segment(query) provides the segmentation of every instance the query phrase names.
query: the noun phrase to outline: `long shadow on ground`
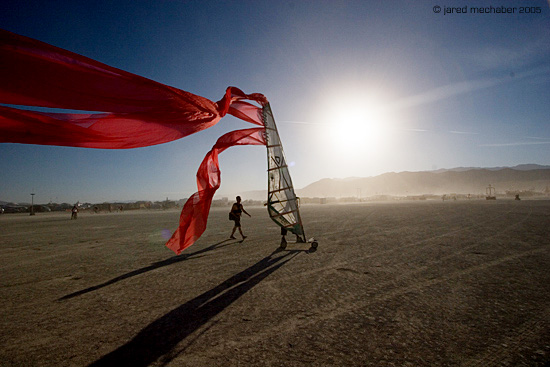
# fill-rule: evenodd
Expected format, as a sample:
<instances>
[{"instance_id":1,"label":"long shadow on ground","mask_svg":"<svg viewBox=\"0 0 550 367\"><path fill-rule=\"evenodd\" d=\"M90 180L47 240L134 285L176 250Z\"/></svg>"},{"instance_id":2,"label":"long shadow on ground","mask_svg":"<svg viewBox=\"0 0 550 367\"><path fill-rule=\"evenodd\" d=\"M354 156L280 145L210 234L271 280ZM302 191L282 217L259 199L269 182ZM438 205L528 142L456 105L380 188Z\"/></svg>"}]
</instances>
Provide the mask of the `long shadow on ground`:
<instances>
[{"instance_id":1,"label":"long shadow on ground","mask_svg":"<svg viewBox=\"0 0 550 367\"><path fill-rule=\"evenodd\" d=\"M66 295L58 299L57 301L61 301L73 298L102 288L137 275L166 266L186 260L193 258L199 258L201 254L233 244L238 242L225 243L231 240L224 240L224 241L217 243L198 251L191 253L174 256L162 261L156 262L150 265L127 273L100 284Z\"/></svg>"},{"instance_id":2,"label":"long shadow on ground","mask_svg":"<svg viewBox=\"0 0 550 367\"><path fill-rule=\"evenodd\" d=\"M217 286L169 312L144 328L129 342L89 365L90 367L107 366L124 366L143 367L148 366L162 357L162 362L164 366L178 355L172 350L182 341L238 299L272 273L289 261L301 251L285 251L278 250L241 272L231 277Z\"/></svg>"}]
</instances>

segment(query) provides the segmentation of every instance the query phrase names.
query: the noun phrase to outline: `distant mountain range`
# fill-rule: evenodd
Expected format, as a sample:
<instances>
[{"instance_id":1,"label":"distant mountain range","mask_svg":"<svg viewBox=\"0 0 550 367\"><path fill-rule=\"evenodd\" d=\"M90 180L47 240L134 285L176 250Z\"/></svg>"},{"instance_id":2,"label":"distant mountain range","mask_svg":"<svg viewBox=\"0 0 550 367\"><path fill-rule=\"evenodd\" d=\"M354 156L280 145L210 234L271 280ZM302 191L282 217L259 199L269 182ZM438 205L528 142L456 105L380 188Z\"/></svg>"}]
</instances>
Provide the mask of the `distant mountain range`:
<instances>
[{"instance_id":1,"label":"distant mountain range","mask_svg":"<svg viewBox=\"0 0 550 367\"><path fill-rule=\"evenodd\" d=\"M495 167L489 168L467 167L460 167L449 169L441 169L433 171L387 173L372 177L361 178L357 177L341 179L322 179L296 191L298 196L305 197L369 197L379 195L408 196L430 194L438 195L455 193L460 194L485 194L486 189L489 184L496 188L497 193L503 193L508 190L533 190L543 193L550 184L550 166L545 166L533 164L523 164L512 167ZM248 191L242 194L243 198L257 200L265 200L267 194L265 190Z\"/></svg>"},{"instance_id":2,"label":"distant mountain range","mask_svg":"<svg viewBox=\"0 0 550 367\"><path fill-rule=\"evenodd\" d=\"M523 164L512 167L494 167L490 168L460 167L449 169L441 169L432 171L385 173L377 176L364 178L358 177L339 179L324 178L296 191L298 196L311 198L320 197L370 197L380 195L407 196L430 194L439 195L456 193L461 194L484 195L489 184L495 187L497 193L505 193L505 191L520 191L531 190L543 193L550 185L550 165ZM239 193L246 200L267 200L267 190L255 190ZM6 205L8 202L0 201L0 205Z\"/></svg>"},{"instance_id":3,"label":"distant mountain range","mask_svg":"<svg viewBox=\"0 0 550 367\"><path fill-rule=\"evenodd\" d=\"M550 166L546 165L528 164L520 164L522 165L517 165L513 167L492 167L488 168L468 167L460 167L449 169L440 169L433 171L428 172L434 172L438 173L442 172L453 171L459 172L464 171L475 170L479 170L483 169L493 171L501 170L507 168L511 168L509 169L524 171L540 169L550 169Z\"/></svg>"}]
</instances>

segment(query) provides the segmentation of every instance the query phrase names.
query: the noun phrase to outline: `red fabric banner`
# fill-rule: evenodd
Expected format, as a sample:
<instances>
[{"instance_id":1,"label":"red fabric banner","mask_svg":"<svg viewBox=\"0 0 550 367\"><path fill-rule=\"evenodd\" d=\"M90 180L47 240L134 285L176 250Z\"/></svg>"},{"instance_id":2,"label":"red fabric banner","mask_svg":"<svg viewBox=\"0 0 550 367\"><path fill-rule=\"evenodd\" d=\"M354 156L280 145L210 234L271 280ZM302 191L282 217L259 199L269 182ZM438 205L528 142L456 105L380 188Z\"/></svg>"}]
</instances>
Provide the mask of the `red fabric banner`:
<instances>
[{"instance_id":1,"label":"red fabric banner","mask_svg":"<svg viewBox=\"0 0 550 367\"><path fill-rule=\"evenodd\" d=\"M178 254L191 245L200 237L205 230L212 199L216 191L220 187L221 181L221 173L219 168L218 155L226 149L232 146L241 145L265 145L264 128L251 128L253 129L238 130L230 132L219 138L211 150L207 153L200 166L197 173L197 183L198 191L188 199L183 208L180 217L180 223L178 228L166 244L166 246Z\"/></svg>"},{"instance_id":2,"label":"red fabric banner","mask_svg":"<svg viewBox=\"0 0 550 367\"><path fill-rule=\"evenodd\" d=\"M261 94L246 94L236 87L228 87L224 97L216 103L202 97L109 66L94 60L51 45L0 29L0 103L5 104L67 109L99 112L85 113L46 113L0 105L0 142L67 146L110 149L126 149L160 144L181 138L212 126L228 113L246 121L263 126L262 109L248 102L253 101L263 106L268 100ZM198 192L189 198L181 213L179 227L166 245L178 254L197 240L205 230L210 206L214 194L220 185L218 154L233 145L264 145L263 127L230 132L222 136L206 156L197 173Z\"/></svg>"},{"instance_id":3,"label":"red fabric banner","mask_svg":"<svg viewBox=\"0 0 550 367\"><path fill-rule=\"evenodd\" d=\"M202 97L109 66L94 60L51 45L0 29L0 103L7 104L102 112L98 113L45 113L0 106L0 142L68 146L109 149L124 149L155 145L175 140L213 126L228 112L252 123L255 118L247 116L253 109L237 106L232 108L232 103L242 104L245 98L264 104L266 100L262 94L247 95L235 87L230 87L221 101L216 103Z\"/></svg>"}]
</instances>

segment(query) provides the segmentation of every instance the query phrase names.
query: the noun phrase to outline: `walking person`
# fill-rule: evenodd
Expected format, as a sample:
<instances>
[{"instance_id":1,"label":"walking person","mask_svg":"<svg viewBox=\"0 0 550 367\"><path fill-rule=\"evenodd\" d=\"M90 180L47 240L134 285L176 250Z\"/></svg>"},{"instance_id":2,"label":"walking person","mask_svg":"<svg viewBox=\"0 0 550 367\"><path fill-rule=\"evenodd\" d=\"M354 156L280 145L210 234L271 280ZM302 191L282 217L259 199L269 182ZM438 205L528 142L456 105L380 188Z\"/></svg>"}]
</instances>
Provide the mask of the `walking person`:
<instances>
[{"instance_id":1,"label":"walking person","mask_svg":"<svg viewBox=\"0 0 550 367\"><path fill-rule=\"evenodd\" d=\"M72 209L71 212L71 220L74 219L76 220L77 219L78 209L77 205L75 204Z\"/></svg>"},{"instance_id":2,"label":"walking person","mask_svg":"<svg viewBox=\"0 0 550 367\"><path fill-rule=\"evenodd\" d=\"M250 218L252 216L246 211L241 203L241 197L237 195L236 199L236 203L233 204L231 210L229 214L229 219L234 221L234 226L231 234L229 239L235 239L234 235L236 230L238 229L240 234L244 240L247 236L243 234L240 221L242 213L246 213Z\"/></svg>"}]
</instances>

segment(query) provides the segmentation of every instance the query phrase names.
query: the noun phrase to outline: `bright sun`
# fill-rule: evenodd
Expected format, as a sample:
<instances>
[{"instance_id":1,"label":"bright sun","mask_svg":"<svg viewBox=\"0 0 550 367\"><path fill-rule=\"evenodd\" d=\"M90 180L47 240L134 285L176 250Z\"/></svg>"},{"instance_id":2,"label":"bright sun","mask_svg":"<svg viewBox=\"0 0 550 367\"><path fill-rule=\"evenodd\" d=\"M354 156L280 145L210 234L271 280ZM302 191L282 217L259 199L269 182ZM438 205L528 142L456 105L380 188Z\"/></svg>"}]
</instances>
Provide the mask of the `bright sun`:
<instances>
[{"instance_id":1,"label":"bright sun","mask_svg":"<svg viewBox=\"0 0 550 367\"><path fill-rule=\"evenodd\" d=\"M380 152L389 142L389 131L391 120L388 113L386 113L380 105L371 100L362 99L358 100L348 100L344 103L335 103L329 108L325 117L328 135L327 138L331 146L335 153L346 154L350 152L365 153L371 153Z\"/></svg>"}]
</instances>

